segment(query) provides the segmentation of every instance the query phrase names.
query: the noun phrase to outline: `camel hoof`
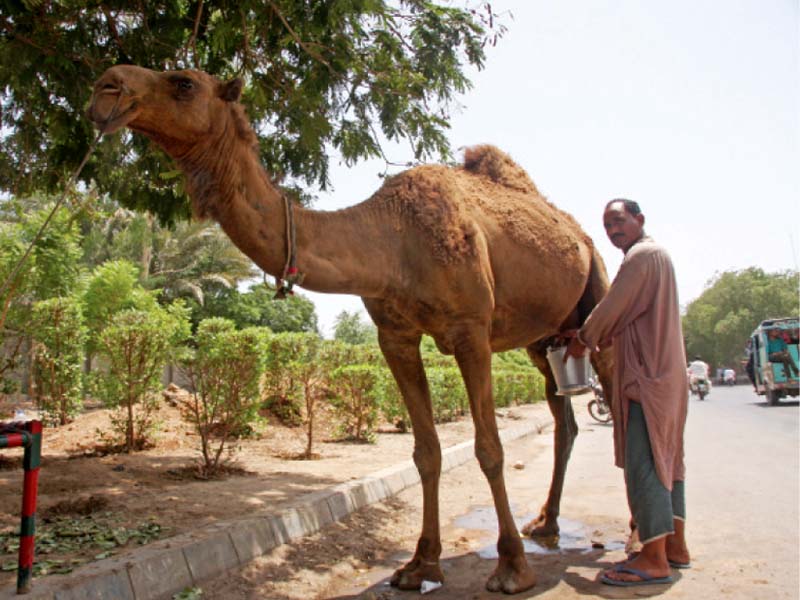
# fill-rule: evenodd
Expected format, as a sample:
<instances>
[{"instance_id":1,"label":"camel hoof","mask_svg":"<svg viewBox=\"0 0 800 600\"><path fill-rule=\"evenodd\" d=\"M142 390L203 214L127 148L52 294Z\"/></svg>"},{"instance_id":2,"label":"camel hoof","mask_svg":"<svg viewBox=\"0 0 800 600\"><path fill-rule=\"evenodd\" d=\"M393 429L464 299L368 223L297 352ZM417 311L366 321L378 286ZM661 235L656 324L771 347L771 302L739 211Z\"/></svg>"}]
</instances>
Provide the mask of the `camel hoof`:
<instances>
[{"instance_id":1,"label":"camel hoof","mask_svg":"<svg viewBox=\"0 0 800 600\"><path fill-rule=\"evenodd\" d=\"M549 521L545 518L540 516L530 522L522 527L521 532L523 535L531 537L549 537L559 535L560 530L556 518Z\"/></svg>"},{"instance_id":2,"label":"camel hoof","mask_svg":"<svg viewBox=\"0 0 800 600\"><path fill-rule=\"evenodd\" d=\"M402 590L419 590L423 581L444 582L444 577L438 562L433 563L429 562L422 564L421 561L415 559L403 567L395 571L390 580L390 585Z\"/></svg>"},{"instance_id":3,"label":"camel hoof","mask_svg":"<svg viewBox=\"0 0 800 600\"><path fill-rule=\"evenodd\" d=\"M501 591L507 594L514 594L519 593L534 587L537 581L534 571L523 557L518 563L518 568L514 568L508 564L499 564L496 570L488 580L486 584L486 589L491 592L496 592Z\"/></svg>"}]
</instances>

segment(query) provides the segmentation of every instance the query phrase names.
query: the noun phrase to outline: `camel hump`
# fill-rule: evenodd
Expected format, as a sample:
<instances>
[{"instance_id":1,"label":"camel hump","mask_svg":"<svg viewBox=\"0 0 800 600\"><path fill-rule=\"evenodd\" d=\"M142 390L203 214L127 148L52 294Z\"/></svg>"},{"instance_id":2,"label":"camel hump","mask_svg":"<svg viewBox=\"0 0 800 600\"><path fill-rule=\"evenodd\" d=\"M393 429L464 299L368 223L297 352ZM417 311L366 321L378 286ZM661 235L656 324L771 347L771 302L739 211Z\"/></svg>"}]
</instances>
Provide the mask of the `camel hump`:
<instances>
[{"instance_id":1,"label":"camel hump","mask_svg":"<svg viewBox=\"0 0 800 600\"><path fill-rule=\"evenodd\" d=\"M512 160L510 156L493 145L478 145L466 149L464 153L464 169L479 176L487 177L498 184L521 191L538 194L537 188L526 172Z\"/></svg>"}]
</instances>

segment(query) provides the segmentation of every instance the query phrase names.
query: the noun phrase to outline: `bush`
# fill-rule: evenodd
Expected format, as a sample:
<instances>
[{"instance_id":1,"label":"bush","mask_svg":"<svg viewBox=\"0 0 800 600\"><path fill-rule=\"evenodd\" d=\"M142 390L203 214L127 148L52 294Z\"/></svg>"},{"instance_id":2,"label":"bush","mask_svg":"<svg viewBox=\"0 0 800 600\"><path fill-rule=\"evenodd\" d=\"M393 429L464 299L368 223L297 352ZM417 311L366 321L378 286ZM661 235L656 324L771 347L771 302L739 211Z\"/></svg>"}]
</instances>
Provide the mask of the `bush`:
<instances>
[{"instance_id":1,"label":"bush","mask_svg":"<svg viewBox=\"0 0 800 600\"><path fill-rule=\"evenodd\" d=\"M157 392L162 388L160 378L166 364L180 357L180 345L188 338L190 331L188 311L180 301L165 308L156 306L149 310L129 309L116 314L100 336L99 351L108 361L108 371L95 374L97 393L108 407L118 410L112 418L112 425L115 431L124 436L124 447L127 452L145 447L156 425L152 416L158 402Z\"/></svg>"},{"instance_id":2,"label":"bush","mask_svg":"<svg viewBox=\"0 0 800 600\"><path fill-rule=\"evenodd\" d=\"M442 423L452 421L468 413L468 400L465 385L458 367L434 367L426 370L429 383L435 423Z\"/></svg>"},{"instance_id":3,"label":"bush","mask_svg":"<svg viewBox=\"0 0 800 600\"><path fill-rule=\"evenodd\" d=\"M493 390L496 406L504 407L535 402L544 399L544 378L537 370L531 368L523 370L497 369L493 370Z\"/></svg>"},{"instance_id":4,"label":"bush","mask_svg":"<svg viewBox=\"0 0 800 600\"><path fill-rule=\"evenodd\" d=\"M258 419L259 395L259 381L264 361L265 329L253 328L237 331L232 321L220 318L202 320L195 336L197 347L185 365L195 391L181 406L184 418L194 425L200 437L202 460L201 471L204 476L211 476L217 471L225 445L233 438L252 432L252 423ZM215 448L213 438L217 439Z\"/></svg>"},{"instance_id":5,"label":"bush","mask_svg":"<svg viewBox=\"0 0 800 600\"><path fill-rule=\"evenodd\" d=\"M315 334L307 333L295 334L294 353L286 366L292 379L298 383L300 389L303 406L305 410L303 422L306 428L307 441L304 455L306 459L314 457L313 444L315 420L317 402L323 394L325 381L326 363L323 351L323 340Z\"/></svg>"},{"instance_id":6,"label":"bush","mask_svg":"<svg viewBox=\"0 0 800 600\"><path fill-rule=\"evenodd\" d=\"M67 424L80 409L82 404L82 372L83 350L86 334L80 303L72 298L63 297L36 302L33 307L29 329L32 340L32 373L35 384L34 398L37 405L45 414L48 421L62 425Z\"/></svg>"},{"instance_id":7,"label":"bush","mask_svg":"<svg viewBox=\"0 0 800 600\"><path fill-rule=\"evenodd\" d=\"M289 363L300 350L302 342L302 334L294 333L279 333L271 336L266 342L265 362L261 385L262 395L262 406L269 410L285 424L291 426L299 426L303 423L300 385L289 368Z\"/></svg>"},{"instance_id":8,"label":"bush","mask_svg":"<svg viewBox=\"0 0 800 600\"><path fill-rule=\"evenodd\" d=\"M374 442L374 428L378 418L379 383L381 376L380 367L364 364L338 366L330 373L330 382L336 392L332 402L339 425L340 432L343 438L359 441Z\"/></svg>"},{"instance_id":9,"label":"bush","mask_svg":"<svg viewBox=\"0 0 800 600\"><path fill-rule=\"evenodd\" d=\"M402 432L408 431L411 427L410 417L396 381L390 370L386 367L379 369L379 376L377 386L377 392L379 407L386 421L393 424L398 429Z\"/></svg>"}]
</instances>

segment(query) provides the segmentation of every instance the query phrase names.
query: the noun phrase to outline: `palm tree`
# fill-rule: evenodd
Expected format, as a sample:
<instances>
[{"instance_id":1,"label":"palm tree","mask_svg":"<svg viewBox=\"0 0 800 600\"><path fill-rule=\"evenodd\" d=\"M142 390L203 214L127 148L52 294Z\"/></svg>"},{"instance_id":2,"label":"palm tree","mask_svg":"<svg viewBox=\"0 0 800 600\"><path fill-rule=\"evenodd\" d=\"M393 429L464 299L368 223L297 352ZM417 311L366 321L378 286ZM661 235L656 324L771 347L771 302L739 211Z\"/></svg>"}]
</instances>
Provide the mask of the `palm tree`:
<instances>
[{"instance_id":1,"label":"palm tree","mask_svg":"<svg viewBox=\"0 0 800 600\"><path fill-rule=\"evenodd\" d=\"M163 228L157 230L154 237L154 250L147 287L163 289L162 298L168 301L181 297L192 297L198 304L203 305L206 294L222 288L233 288L243 281L255 277L258 271L253 262L237 249L216 223L204 222L181 222L173 231Z\"/></svg>"}]
</instances>

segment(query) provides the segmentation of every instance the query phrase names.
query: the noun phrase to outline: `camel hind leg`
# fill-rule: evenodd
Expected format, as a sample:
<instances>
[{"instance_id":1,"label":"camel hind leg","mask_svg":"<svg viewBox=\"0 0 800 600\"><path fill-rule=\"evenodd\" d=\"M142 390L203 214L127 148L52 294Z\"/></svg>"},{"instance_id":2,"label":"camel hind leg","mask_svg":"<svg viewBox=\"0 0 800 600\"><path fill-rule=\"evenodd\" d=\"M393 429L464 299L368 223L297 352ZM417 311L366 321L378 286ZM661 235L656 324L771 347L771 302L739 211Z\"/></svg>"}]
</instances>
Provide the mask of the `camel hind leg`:
<instances>
[{"instance_id":1,"label":"camel hind leg","mask_svg":"<svg viewBox=\"0 0 800 600\"><path fill-rule=\"evenodd\" d=\"M577 434L578 428L570 398L556 395L557 388L554 377L546 359L546 351L549 340L545 339L530 345L526 349L531 360L544 376L546 381L546 398L555 423L554 440L554 464L550 488L547 499L538 516L522 528L522 534L533 536L547 536L559 534L558 519L566 469ZM597 250L593 247L589 276L583 293L576 307L561 326L561 330L579 327L586 319L596 305L606 295L609 285L604 264ZM602 385L606 400L612 402L612 377L613 361L611 348L607 348L597 353L593 353L590 358Z\"/></svg>"},{"instance_id":2,"label":"camel hind leg","mask_svg":"<svg viewBox=\"0 0 800 600\"><path fill-rule=\"evenodd\" d=\"M465 325L452 335L454 354L466 386L475 430L475 453L482 471L488 480L493 498L499 527L498 546L498 565L486 584L488 590L509 593L521 592L535 585L536 577L526 559L518 531L511 512L503 474L503 451L497 427L491 381L491 351L487 329L478 325Z\"/></svg>"},{"instance_id":3,"label":"camel hind leg","mask_svg":"<svg viewBox=\"0 0 800 600\"><path fill-rule=\"evenodd\" d=\"M573 446L578 433L578 428L571 402L570 397L556 395L557 388L555 380L546 358L546 346L542 344L535 344L526 348L530 358L545 378L545 392L548 405L555 422L554 437L554 463L550 487L547 499L538 516L522 527L522 534L532 536L550 536L559 534L558 519L566 469Z\"/></svg>"}]
</instances>

